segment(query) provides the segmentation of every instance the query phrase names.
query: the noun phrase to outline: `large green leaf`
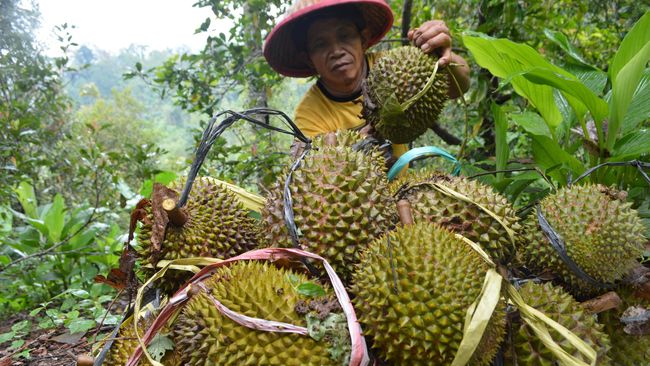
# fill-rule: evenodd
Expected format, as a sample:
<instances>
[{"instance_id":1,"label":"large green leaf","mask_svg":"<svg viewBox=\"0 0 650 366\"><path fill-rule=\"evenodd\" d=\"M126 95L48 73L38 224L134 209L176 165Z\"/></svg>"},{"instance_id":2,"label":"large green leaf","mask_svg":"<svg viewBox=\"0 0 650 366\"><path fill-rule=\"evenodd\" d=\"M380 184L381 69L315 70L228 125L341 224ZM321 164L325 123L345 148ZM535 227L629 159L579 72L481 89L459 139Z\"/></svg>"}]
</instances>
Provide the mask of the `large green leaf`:
<instances>
[{"instance_id":1,"label":"large green leaf","mask_svg":"<svg viewBox=\"0 0 650 366\"><path fill-rule=\"evenodd\" d=\"M575 98L566 98L574 108L578 114L582 111L582 107L577 106L576 103L581 103L587 107L596 121L601 121L607 116L608 108L607 104L595 94L573 75L569 77L552 71L547 69L535 68L523 73L524 76L529 80L539 84L548 85L558 89L567 96L567 94Z\"/></svg>"},{"instance_id":2,"label":"large green leaf","mask_svg":"<svg viewBox=\"0 0 650 366\"><path fill-rule=\"evenodd\" d=\"M510 118L519 126L521 127L527 132L533 135L545 136L552 139L552 135L544 121L538 114L530 111L526 111L520 114L510 114Z\"/></svg>"},{"instance_id":3,"label":"large green leaf","mask_svg":"<svg viewBox=\"0 0 650 366\"><path fill-rule=\"evenodd\" d=\"M635 129L639 123L650 118L650 69L646 69L640 81L628 108L621 128L621 134L625 135Z\"/></svg>"},{"instance_id":4,"label":"large green leaf","mask_svg":"<svg viewBox=\"0 0 650 366\"><path fill-rule=\"evenodd\" d=\"M555 129L562 122L562 116L555 103L553 95L553 88L549 86L536 84L526 79L521 73L536 68L543 68L571 78L571 74L552 64L542 57L537 51L526 45L515 43L506 39L498 39L490 38L484 35L472 35L468 34L463 35L463 41L466 47L470 50L476 61L480 66L487 69L494 75L510 81L516 92L526 98L539 111L551 130Z\"/></svg>"},{"instance_id":5,"label":"large green leaf","mask_svg":"<svg viewBox=\"0 0 650 366\"><path fill-rule=\"evenodd\" d=\"M612 83L612 98L610 102L610 106L609 127L607 139L607 146L610 151L616 141L620 126L624 120L624 116L630 104L645 69L646 65L650 59L650 40L639 51L618 73L616 81ZM648 20L650 24L650 16Z\"/></svg>"},{"instance_id":6,"label":"large green leaf","mask_svg":"<svg viewBox=\"0 0 650 366\"><path fill-rule=\"evenodd\" d=\"M635 24L625 37L622 42L618 50L610 63L609 70L610 78L613 84L617 82L621 71L640 51L650 40L650 11L647 11Z\"/></svg>"},{"instance_id":7,"label":"large green leaf","mask_svg":"<svg viewBox=\"0 0 650 366\"><path fill-rule=\"evenodd\" d=\"M557 180L561 182L566 182L568 177L566 173L567 169L571 171L574 177L583 173L585 169L584 165L574 157L563 150L557 142L545 136L531 135L532 141L533 156L537 165L544 170L548 170L552 168L561 167L565 169L554 170L550 175Z\"/></svg>"},{"instance_id":8,"label":"large green leaf","mask_svg":"<svg viewBox=\"0 0 650 366\"><path fill-rule=\"evenodd\" d=\"M546 37L557 45L563 50L564 50L571 59L581 65L590 67L594 68L592 65L588 64L575 48L564 34L560 32L548 29L544 29L544 33Z\"/></svg>"},{"instance_id":9,"label":"large green leaf","mask_svg":"<svg viewBox=\"0 0 650 366\"><path fill-rule=\"evenodd\" d=\"M44 216L44 222L48 230L48 236L50 240L54 243L58 242L61 238L61 234L64 226L65 220L65 207L63 199L61 195L57 194L54 199L51 205L47 211Z\"/></svg>"},{"instance_id":10,"label":"large green leaf","mask_svg":"<svg viewBox=\"0 0 650 366\"><path fill-rule=\"evenodd\" d=\"M613 150L613 157L608 160L613 161L623 161L637 158L645 154L650 154L650 130L646 129L642 129L631 133L618 140Z\"/></svg>"},{"instance_id":11,"label":"large green leaf","mask_svg":"<svg viewBox=\"0 0 650 366\"><path fill-rule=\"evenodd\" d=\"M18 185L14 190L26 216L33 219L38 219L37 203L33 187L30 183L26 181L21 181Z\"/></svg>"}]
</instances>

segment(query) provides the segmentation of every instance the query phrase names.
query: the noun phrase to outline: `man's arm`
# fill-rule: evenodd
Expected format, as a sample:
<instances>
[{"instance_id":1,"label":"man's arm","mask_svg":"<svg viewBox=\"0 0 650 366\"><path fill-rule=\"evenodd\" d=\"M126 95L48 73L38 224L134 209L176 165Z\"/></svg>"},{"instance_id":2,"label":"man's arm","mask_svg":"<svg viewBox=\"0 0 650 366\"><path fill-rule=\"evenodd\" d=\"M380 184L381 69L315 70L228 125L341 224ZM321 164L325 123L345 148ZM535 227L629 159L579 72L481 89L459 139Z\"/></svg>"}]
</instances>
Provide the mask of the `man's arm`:
<instances>
[{"instance_id":1,"label":"man's arm","mask_svg":"<svg viewBox=\"0 0 650 366\"><path fill-rule=\"evenodd\" d=\"M431 53L435 52L439 57L440 66L450 66L450 71L449 82L450 88L448 93L450 98L457 98L469 89L470 82L469 77L470 70L466 61L460 56L452 52L452 40L449 29L443 21L437 20L424 22L420 27L410 30L408 34L408 39L416 46L421 48L424 53Z\"/></svg>"}]
</instances>

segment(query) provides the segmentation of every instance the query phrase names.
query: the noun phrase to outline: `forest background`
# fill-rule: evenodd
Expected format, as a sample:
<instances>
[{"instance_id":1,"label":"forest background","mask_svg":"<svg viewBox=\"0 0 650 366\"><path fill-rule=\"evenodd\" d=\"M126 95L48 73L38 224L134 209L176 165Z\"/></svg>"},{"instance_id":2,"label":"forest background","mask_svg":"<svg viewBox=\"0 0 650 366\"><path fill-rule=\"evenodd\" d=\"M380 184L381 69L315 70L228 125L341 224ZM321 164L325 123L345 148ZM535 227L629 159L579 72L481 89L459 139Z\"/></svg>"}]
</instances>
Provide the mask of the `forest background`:
<instances>
[{"instance_id":1,"label":"forest background","mask_svg":"<svg viewBox=\"0 0 650 366\"><path fill-rule=\"evenodd\" d=\"M0 0L0 317L0 348L15 360L30 360L34 335L55 328L82 339L103 324L104 331L119 320L119 307L107 308L118 292L93 278L116 267L128 232L130 212L138 200L149 195L154 182L168 183L187 172L193 158L193 151L209 119L218 112L259 107L275 108L290 115L313 80L282 78L271 70L261 55L263 39L289 2L278 0L198 0L194 6L210 8L214 15L197 26L196 32L208 34L204 48L197 52L173 50L149 52L138 44L113 54L75 42L71 23L57 26L61 54L48 57L34 36L39 20L38 7L18 0ZM621 131L610 142L600 127L602 103L621 106L612 72L624 37L640 19L646 19L650 5L632 1L505 1L495 0L431 1L389 0L396 16L395 27L377 49L386 49L404 43L404 31L429 19L445 19L454 36L454 49L472 64L472 86L463 99L448 103L440 123L446 131L426 133L413 146L440 146L463 161L463 174L476 176L510 198L525 215L527 203L546 195L552 188L602 163L634 161L649 162L650 144L650 73L643 59L620 116L608 120ZM227 130L211 150L202 172L262 195L288 163L291 138L240 122ZM608 166L586 178L623 188L650 228L650 191L638 166ZM515 55L533 51L538 68L553 64L586 86L581 104L566 96L570 87L546 74L505 68L490 52L510 52ZM556 87L551 99L544 104L533 94L521 91L524 83ZM487 52L480 44L484 37L469 32L510 40L513 44L492 43ZM233 28L223 33L213 33L213 21L229 18ZM444 162L428 161L414 164L416 168L429 164L447 170Z\"/></svg>"}]
</instances>

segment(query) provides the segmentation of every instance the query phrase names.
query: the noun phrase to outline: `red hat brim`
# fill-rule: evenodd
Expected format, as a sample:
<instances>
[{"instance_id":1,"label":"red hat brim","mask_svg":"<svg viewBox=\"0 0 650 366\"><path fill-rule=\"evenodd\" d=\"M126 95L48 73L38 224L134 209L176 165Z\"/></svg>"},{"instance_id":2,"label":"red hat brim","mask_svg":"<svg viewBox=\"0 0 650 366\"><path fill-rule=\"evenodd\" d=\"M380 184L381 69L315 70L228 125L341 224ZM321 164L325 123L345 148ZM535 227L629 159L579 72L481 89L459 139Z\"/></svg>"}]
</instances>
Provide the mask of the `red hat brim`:
<instances>
[{"instance_id":1,"label":"red hat brim","mask_svg":"<svg viewBox=\"0 0 650 366\"><path fill-rule=\"evenodd\" d=\"M393 14L391 8L382 0L327 0L318 2L302 1L289 10L285 16L272 30L266 38L263 48L263 54L270 66L280 74L291 77L308 77L316 74L315 70L310 66L304 58L300 57L301 52L297 49L291 34L293 27L299 19L320 10L345 4L354 4L359 8L370 34L368 42L369 47L379 42L390 29L393 23Z\"/></svg>"}]
</instances>

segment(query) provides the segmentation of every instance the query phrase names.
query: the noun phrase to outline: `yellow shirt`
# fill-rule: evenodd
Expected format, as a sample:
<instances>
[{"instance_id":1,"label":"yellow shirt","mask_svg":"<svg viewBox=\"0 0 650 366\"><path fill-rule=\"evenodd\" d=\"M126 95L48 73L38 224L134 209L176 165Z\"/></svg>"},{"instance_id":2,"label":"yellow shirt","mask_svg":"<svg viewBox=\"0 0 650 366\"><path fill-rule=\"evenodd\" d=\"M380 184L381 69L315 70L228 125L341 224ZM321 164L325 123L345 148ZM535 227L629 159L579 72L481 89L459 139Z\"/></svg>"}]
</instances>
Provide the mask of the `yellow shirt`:
<instances>
[{"instance_id":1,"label":"yellow shirt","mask_svg":"<svg viewBox=\"0 0 650 366\"><path fill-rule=\"evenodd\" d=\"M358 94L345 99L335 97L328 93L318 81L307 91L297 108L295 112L295 122L298 128L308 137L312 138L319 135L340 130L354 129L363 127L365 122L361 119L362 101L362 96L360 92ZM393 145L393 153L396 158L400 156L408 150L406 145ZM371 68L378 55L371 53L367 55L368 64Z\"/></svg>"}]
</instances>

